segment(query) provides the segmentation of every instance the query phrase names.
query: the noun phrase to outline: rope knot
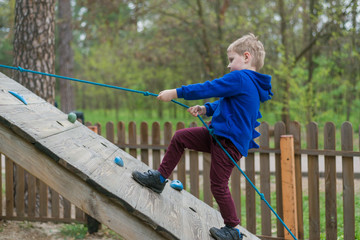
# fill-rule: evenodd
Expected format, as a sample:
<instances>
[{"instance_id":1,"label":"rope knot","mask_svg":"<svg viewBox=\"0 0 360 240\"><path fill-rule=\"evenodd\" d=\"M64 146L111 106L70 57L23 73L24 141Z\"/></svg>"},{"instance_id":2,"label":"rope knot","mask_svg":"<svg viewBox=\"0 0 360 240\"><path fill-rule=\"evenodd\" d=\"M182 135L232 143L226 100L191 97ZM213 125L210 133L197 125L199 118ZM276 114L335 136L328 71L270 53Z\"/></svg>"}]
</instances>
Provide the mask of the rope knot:
<instances>
[{"instance_id":1,"label":"rope knot","mask_svg":"<svg viewBox=\"0 0 360 240\"><path fill-rule=\"evenodd\" d=\"M25 70L19 66L16 68L21 72L23 72Z\"/></svg>"},{"instance_id":2,"label":"rope knot","mask_svg":"<svg viewBox=\"0 0 360 240\"><path fill-rule=\"evenodd\" d=\"M145 96L149 96L151 94L147 91L145 92L143 92L144 97Z\"/></svg>"},{"instance_id":3,"label":"rope knot","mask_svg":"<svg viewBox=\"0 0 360 240\"><path fill-rule=\"evenodd\" d=\"M260 199L263 200L265 199L264 194L262 193L258 194L260 195Z\"/></svg>"}]
</instances>

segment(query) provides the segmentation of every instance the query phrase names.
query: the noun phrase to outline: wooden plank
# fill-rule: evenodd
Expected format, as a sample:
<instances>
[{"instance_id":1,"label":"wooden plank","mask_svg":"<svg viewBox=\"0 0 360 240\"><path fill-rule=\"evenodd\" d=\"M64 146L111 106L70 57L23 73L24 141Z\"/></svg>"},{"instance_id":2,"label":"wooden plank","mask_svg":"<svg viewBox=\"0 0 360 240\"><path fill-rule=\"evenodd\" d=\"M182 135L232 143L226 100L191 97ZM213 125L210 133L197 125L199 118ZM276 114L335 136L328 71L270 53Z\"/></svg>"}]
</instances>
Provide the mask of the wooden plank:
<instances>
[{"instance_id":1,"label":"wooden plank","mask_svg":"<svg viewBox=\"0 0 360 240\"><path fill-rule=\"evenodd\" d=\"M25 105L5 106L7 105L0 106L0 122L12 129L16 133L31 142L35 142L39 139L53 135L59 132L78 127L82 124L77 121L74 124L67 120L67 115L63 113L58 109L51 105L47 103L40 103L42 104Z\"/></svg>"},{"instance_id":2,"label":"wooden plank","mask_svg":"<svg viewBox=\"0 0 360 240\"><path fill-rule=\"evenodd\" d=\"M137 140L136 130L136 126L135 122L131 121L128 126L129 136L129 144L135 144L136 146ZM130 148L129 151L130 155L131 155L135 158L137 158L137 149L134 149Z\"/></svg>"},{"instance_id":3,"label":"wooden plank","mask_svg":"<svg viewBox=\"0 0 360 240\"><path fill-rule=\"evenodd\" d=\"M59 205L60 201L59 194L54 190L50 188L51 198L51 217L56 219L60 217L60 203Z\"/></svg>"},{"instance_id":4,"label":"wooden plank","mask_svg":"<svg viewBox=\"0 0 360 240\"><path fill-rule=\"evenodd\" d=\"M186 172L186 166L185 155L185 151L179 162L177 166L177 177L179 181L181 181L184 187L184 189L187 189ZM186 127L185 126L184 122L178 122L176 126L176 130L182 129Z\"/></svg>"},{"instance_id":5,"label":"wooden plank","mask_svg":"<svg viewBox=\"0 0 360 240\"><path fill-rule=\"evenodd\" d=\"M141 122L140 129L140 143L144 145L148 145L148 137L149 139L148 132L148 126L146 122ZM142 147L141 152L141 161L147 165L149 165L149 153L148 149L143 149Z\"/></svg>"},{"instance_id":6,"label":"wooden plank","mask_svg":"<svg viewBox=\"0 0 360 240\"><path fill-rule=\"evenodd\" d=\"M27 214L29 218L35 217L36 213L36 179L33 175L28 172L27 173L28 192L28 205Z\"/></svg>"},{"instance_id":7,"label":"wooden plank","mask_svg":"<svg viewBox=\"0 0 360 240\"><path fill-rule=\"evenodd\" d=\"M270 158L269 154L264 153L260 153L260 189L268 203L271 204L270 193ZM269 208L262 200L261 205L261 223L262 235L267 236L272 236L271 229L271 224L269 224L271 221L271 213ZM269 124L263 121L259 127L261 135L259 139L259 145L263 148L269 148Z\"/></svg>"},{"instance_id":8,"label":"wooden plank","mask_svg":"<svg viewBox=\"0 0 360 240\"><path fill-rule=\"evenodd\" d=\"M282 198L283 196L282 191L282 187L281 182L282 184L281 171L281 155L276 153L275 156L275 165L276 187L276 210L281 219L283 219L283 205ZM285 135L286 131L285 123L281 122L277 122L274 127L274 133L275 149L279 149L280 151L280 139L281 135ZM284 237L284 228L281 222L277 220L277 236L280 237Z\"/></svg>"},{"instance_id":9,"label":"wooden plank","mask_svg":"<svg viewBox=\"0 0 360 240\"><path fill-rule=\"evenodd\" d=\"M97 124L93 125L97 127L97 134L100 135L101 135L102 131L102 127L100 123L95 123Z\"/></svg>"},{"instance_id":10,"label":"wooden plank","mask_svg":"<svg viewBox=\"0 0 360 240\"><path fill-rule=\"evenodd\" d=\"M42 181L40 181L39 196L40 194L40 217L44 217L44 218L48 216L48 186Z\"/></svg>"},{"instance_id":11,"label":"wooden plank","mask_svg":"<svg viewBox=\"0 0 360 240\"><path fill-rule=\"evenodd\" d=\"M5 172L6 177L5 182L6 180L6 216L11 217L13 216L14 206L14 198L13 179L13 171L14 165L12 161L9 157L6 156L5 161L5 166L6 174ZM4 152L5 154L5 150L0 152Z\"/></svg>"},{"instance_id":12,"label":"wooden plank","mask_svg":"<svg viewBox=\"0 0 360 240\"><path fill-rule=\"evenodd\" d=\"M49 154L55 161L59 161L62 165L82 178L86 180L87 176L92 172L106 159L118 149L118 148L106 139L102 137L90 130L85 125L81 125L78 127L40 140L34 145L41 151Z\"/></svg>"},{"instance_id":13,"label":"wooden plank","mask_svg":"<svg viewBox=\"0 0 360 240\"><path fill-rule=\"evenodd\" d=\"M337 240L337 205L336 201L337 197L336 190L336 161L335 156L325 156L325 192L326 224L326 240ZM336 131L334 123L330 122L326 122L324 129L324 149L335 150L336 148L336 139L335 135Z\"/></svg>"},{"instance_id":14,"label":"wooden plank","mask_svg":"<svg viewBox=\"0 0 360 240\"><path fill-rule=\"evenodd\" d=\"M28 105L40 103L44 103L46 101L34 94L23 86L17 82L0 73L0 105L24 105L24 103L11 94L10 95L9 91L13 91L21 95L26 101Z\"/></svg>"},{"instance_id":15,"label":"wooden plank","mask_svg":"<svg viewBox=\"0 0 360 240\"><path fill-rule=\"evenodd\" d=\"M125 136L126 131L124 122L120 121L119 123L118 121L117 128L118 132L117 133L117 137L118 141L117 145L119 146L120 145L124 145L125 143ZM121 150L125 150L124 148Z\"/></svg>"},{"instance_id":16,"label":"wooden plank","mask_svg":"<svg viewBox=\"0 0 360 240\"><path fill-rule=\"evenodd\" d=\"M211 207L213 207L213 196L211 192L210 181L210 172L211 158L211 154L209 153L203 153L203 161L204 159L203 166L203 178L204 186L203 184L204 198L204 202L206 203ZM240 215L241 214L237 215L240 216Z\"/></svg>"},{"instance_id":17,"label":"wooden plank","mask_svg":"<svg viewBox=\"0 0 360 240\"><path fill-rule=\"evenodd\" d=\"M164 125L164 145L168 146L169 145L173 135L172 132L172 124L169 122L165 122ZM174 179L173 176L173 171L169 177L169 179Z\"/></svg>"},{"instance_id":18,"label":"wooden plank","mask_svg":"<svg viewBox=\"0 0 360 240\"><path fill-rule=\"evenodd\" d=\"M125 211L110 199L97 191L79 178L53 161L46 155L35 149L32 144L24 141L8 129L0 125L0 151L9 156L15 159L18 164L40 179L47 182L54 190L60 193L65 197L69 199L76 205L80 207L90 215L118 233L126 239L165 239L164 235L160 235L158 231L156 231L141 221L135 216Z\"/></svg>"},{"instance_id":19,"label":"wooden plank","mask_svg":"<svg viewBox=\"0 0 360 240\"><path fill-rule=\"evenodd\" d=\"M190 164L190 170L191 168L190 175L190 192L195 196L198 198L199 198L199 175L200 177L199 170L199 155L197 151L190 150L189 152ZM190 125L190 127L197 127L197 124L194 122L193 121Z\"/></svg>"},{"instance_id":20,"label":"wooden plank","mask_svg":"<svg viewBox=\"0 0 360 240\"><path fill-rule=\"evenodd\" d=\"M152 125L152 145L160 145L160 138L161 140L160 133L160 126L159 122L154 122ZM152 150L153 163L153 167L152 168L157 170L159 168L161 160L160 150L154 150L156 149Z\"/></svg>"},{"instance_id":21,"label":"wooden plank","mask_svg":"<svg viewBox=\"0 0 360 240\"><path fill-rule=\"evenodd\" d=\"M297 220L298 226L297 230L299 235L298 234L299 239L303 239L304 237L304 231L303 210L303 201L302 180L302 173L301 156L300 152L301 148L301 126L299 122L295 121L291 121L290 124L289 129L289 133L293 135L294 142L295 160L295 173L297 197L297 215L298 219Z\"/></svg>"},{"instance_id":22,"label":"wooden plank","mask_svg":"<svg viewBox=\"0 0 360 240\"><path fill-rule=\"evenodd\" d=\"M109 142L114 143L115 143L114 136L114 126L113 122L109 121L111 122L107 122L106 125L106 138Z\"/></svg>"},{"instance_id":23,"label":"wooden plank","mask_svg":"<svg viewBox=\"0 0 360 240\"><path fill-rule=\"evenodd\" d=\"M255 234L256 234L256 209L255 192L253 188L250 183L246 180L246 220L247 226L246 226L249 231ZM254 153L249 153L245 161L245 166L246 170L245 173L251 181L255 184L255 166Z\"/></svg>"},{"instance_id":24,"label":"wooden plank","mask_svg":"<svg viewBox=\"0 0 360 240\"><path fill-rule=\"evenodd\" d=\"M318 156L308 156L308 189L309 199L308 197L309 205L309 239L320 239L320 210L319 187L319 167ZM314 122L310 122L307 126L307 149L318 149L318 125Z\"/></svg>"},{"instance_id":25,"label":"wooden plank","mask_svg":"<svg viewBox=\"0 0 360 240\"><path fill-rule=\"evenodd\" d=\"M282 181L283 203L283 208L284 222L296 237L298 237L298 232L297 225L298 227L297 218L297 197L295 173L295 169L294 144L294 140L292 135L283 135L280 140L281 156L281 163ZM292 239L292 237L288 231L284 229L285 235L285 239Z\"/></svg>"},{"instance_id":26,"label":"wooden plank","mask_svg":"<svg viewBox=\"0 0 360 240\"><path fill-rule=\"evenodd\" d=\"M75 219L79 221L85 220L84 219L84 212L79 208L75 206Z\"/></svg>"},{"instance_id":27,"label":"wooden plank","mask_svg":"<svg viewBox=\"0 0 360 240\"><path fill-rule=\"evenodd\" d=\"M343 157L342 161L343 175L343 201L344 223L344 239L355 239L355 213L354 190L354 175L353 158L349 157ZM342 150L347 151L353 151L353 129L351 123L347 122L344 122L341 127L341 142Z\"/></svg>"},{"instance_id":28,"label":"wooden plank","mask_svg":"<svg viewBox=\"0 0 360 240\"><path fill-rule=\"evenodd\" d=\"M63 197L63 218L66 219L71 219L71 204L69 200Z\"/></svg>"},{"instance_id":29,"label":"wooden plank","mask_svg":"<svg viewBox=\"0 0 360 240\"><path fill-rule=\"evenodd\" d=\"M24 170L21 166L17 165L15 165L15 169L16 169L15 173L16 185L15 201L16 205L16 215L19 217L24 217L24 210L25 206L24 203L25 183L24 174Z\"/></svg>"}]
</instances>

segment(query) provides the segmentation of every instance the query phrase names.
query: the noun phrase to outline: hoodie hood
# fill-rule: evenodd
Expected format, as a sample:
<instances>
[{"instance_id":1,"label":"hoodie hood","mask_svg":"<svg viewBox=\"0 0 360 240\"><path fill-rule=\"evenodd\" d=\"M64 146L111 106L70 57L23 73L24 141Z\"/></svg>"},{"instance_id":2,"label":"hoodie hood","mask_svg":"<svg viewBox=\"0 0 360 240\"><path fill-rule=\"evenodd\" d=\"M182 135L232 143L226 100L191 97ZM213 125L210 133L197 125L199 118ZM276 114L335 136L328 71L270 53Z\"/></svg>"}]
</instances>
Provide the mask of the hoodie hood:
<instances>
[{"instance_id":1,"label":"hoodie hood","mask_svg":"<svg viewBox=\"0 0 360 240\"><path fill-rule=\"evenodd\" d=\"M271 91L272 88L271 83L271 76L269 75L263 74L250 70L243 70L249 77L252 81L256 87L258 91L261 103L271 99L273 95L273 94Z\"/></svg>"}]
</instances>

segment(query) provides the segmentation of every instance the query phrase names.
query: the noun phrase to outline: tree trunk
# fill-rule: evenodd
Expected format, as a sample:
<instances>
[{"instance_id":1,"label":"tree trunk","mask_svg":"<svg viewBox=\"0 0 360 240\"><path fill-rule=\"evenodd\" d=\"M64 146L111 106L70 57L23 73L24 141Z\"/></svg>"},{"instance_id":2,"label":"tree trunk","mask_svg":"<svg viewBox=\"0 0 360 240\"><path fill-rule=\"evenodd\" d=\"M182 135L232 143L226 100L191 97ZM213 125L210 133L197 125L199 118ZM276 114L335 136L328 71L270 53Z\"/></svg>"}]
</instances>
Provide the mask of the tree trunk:
<instances>
[{"instance_id":1,"label":"tree trunk","mask_svg":"<svg viewBox=\"0 0 360 240\"><path fill-rule=\"evenodd\" d=\"M59 75L70 77L74 76L73 75L73 68L74 62L73 55L73 51L71 47L72 35L72 26L71 22L72 18L70 0L59 0L58 3L58 18L59 40L58 45L59 67ZM74 95L73 88L70 81L60 79L59 82L60 89L61 109L63 112L68 113L76 109L75 108Z\"/></svg>"},{"instance_id":2,"label":"tree trunk","mask_svg":"<svg viewBox=\"0 0 360 240\"><path fill-rule=\"evenodd\" d=\"M17 0L15 8L15 25L14 48L14 66L20 66L24 68L54 74L55 66L55 55L54 51L55 41L55 17L54 13L55 5L55 0L32 0ZM47 101L54 104L55 92L55 79L45 76L22 72L16 72L13 77L13 78L33 92Z\"/></svg>"},{"instance_id":3,"label":"tree trunk","mask_svg":"<svg viewBox=\"0 0 360 240\"><path fill-rule=\"evenodd\" d=\"M282 110L281 117L282 121L286 124L287 129L288 129L290 122L290 112L289 108L290 100L290 89L289 76L288 76L281 78L283 89L283 96L281 100L279 101L282 101ZM289 58L288 53L289 49L288 45L287 22L286 16L285 5L284 0L279 0L278 6L279 8L279 14L281 18L280 26L281 40L284 49L284 53L285 55L283 61L289 62L288 60Z\"/></svg>"}]
</instances>

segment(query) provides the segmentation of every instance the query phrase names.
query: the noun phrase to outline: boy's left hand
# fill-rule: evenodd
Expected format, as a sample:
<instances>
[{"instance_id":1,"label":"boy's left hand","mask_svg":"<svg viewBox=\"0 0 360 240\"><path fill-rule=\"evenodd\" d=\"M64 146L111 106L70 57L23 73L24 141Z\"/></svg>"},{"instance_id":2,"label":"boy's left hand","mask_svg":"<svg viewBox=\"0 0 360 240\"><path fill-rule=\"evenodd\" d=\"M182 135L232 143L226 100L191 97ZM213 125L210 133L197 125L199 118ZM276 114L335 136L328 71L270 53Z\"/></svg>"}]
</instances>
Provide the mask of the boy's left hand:
<instances>
[{"instance_id":1,"label":"boy's left hand","mask_svg":"<svg viewBox=\"0 0 360 240\"><path fill-rule=\"evenodd\" d=\"M157 97L157 99L162 101L167 102L172 100L178 97L177 94L177 93L176 89L168 89L170 90L165 90L160 92Z\"/></svg>"}]
</instances>

